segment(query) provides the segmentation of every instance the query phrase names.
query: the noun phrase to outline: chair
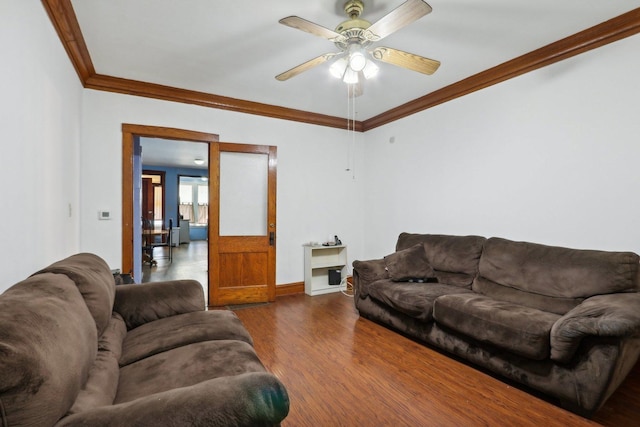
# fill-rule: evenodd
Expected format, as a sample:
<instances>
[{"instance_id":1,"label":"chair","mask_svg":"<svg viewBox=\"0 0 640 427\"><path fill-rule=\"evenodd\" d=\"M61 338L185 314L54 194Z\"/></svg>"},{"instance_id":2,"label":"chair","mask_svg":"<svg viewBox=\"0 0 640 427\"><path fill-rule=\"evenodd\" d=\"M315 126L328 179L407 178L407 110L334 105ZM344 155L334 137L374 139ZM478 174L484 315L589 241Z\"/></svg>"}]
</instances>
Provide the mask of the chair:
<instances>
[{"instance_id":1,"label":"chair","mask_svg":"<svg viewBox=\"0 0 640 427\"><path fill-rule=\"evenodd\" d=\"M172 263L172 234L173 222L171 218L169 221L169 226L168 231L164 229L158 230L155 228L152 221L144 218L142 219L143 239L142 249L143 251L143 262L147 262L150 265L157 265L157 259L167 259ZM168 247L169 251L167 256L163 256L158 258L154 258L154 249L157 247ZM160 242L156 242L156 236L160 236L161 240Z\"/></svg>"},{"instance_id":2,"label":"chair","mask_svg":"<svg viewBox=\"0 0 640 427\"><path fill-rule=\"evenodd\" d=\"M168 247L168 255L157 258L158 259L168 259L172 263L172 238L173 220L169 218L168 234L162 233L161 236L161 243L152 242L152 248L161 247Z\"/></svg>"},{"instance_id":3,"label":"chair","mask_svg":"<svg viewBox=\"0 0 640 427\"><path fill-rule=\"evenodd\" d=\"M149 263L149 265L153 265L157 264L153 257L153 245L155 241L155 236L153 233L154 228L152 223L149 219L142 218L142 241L143 263Z\"/></svg>"}]
</instances>

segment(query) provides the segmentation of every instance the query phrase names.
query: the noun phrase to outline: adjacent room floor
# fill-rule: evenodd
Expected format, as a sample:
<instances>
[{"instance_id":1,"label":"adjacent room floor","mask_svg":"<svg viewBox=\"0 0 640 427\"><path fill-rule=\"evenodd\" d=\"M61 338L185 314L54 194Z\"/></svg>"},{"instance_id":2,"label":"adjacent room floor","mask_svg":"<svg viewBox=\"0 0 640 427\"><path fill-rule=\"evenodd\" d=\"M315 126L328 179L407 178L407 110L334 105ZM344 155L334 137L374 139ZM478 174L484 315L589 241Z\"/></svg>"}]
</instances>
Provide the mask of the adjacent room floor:
<instances>
[{"instance_id":1,"label":"adjacent room floor","mask_svg":"<svg viewBox=\"0 0 640 427\"><path fill-rule=\"evenodd\" d=\"M172 248L172 258L170 261L168 257L169 248L165 247L158 247L154 248L153 258L157 261L157 265L152 266L147 263L143 264L142 273L142 282L155 282L168 280L187 279L193 279L199 281L203 287L206 300L208 293L208 242L205 240L195 240Z\"/></svg>"}]
</instances>

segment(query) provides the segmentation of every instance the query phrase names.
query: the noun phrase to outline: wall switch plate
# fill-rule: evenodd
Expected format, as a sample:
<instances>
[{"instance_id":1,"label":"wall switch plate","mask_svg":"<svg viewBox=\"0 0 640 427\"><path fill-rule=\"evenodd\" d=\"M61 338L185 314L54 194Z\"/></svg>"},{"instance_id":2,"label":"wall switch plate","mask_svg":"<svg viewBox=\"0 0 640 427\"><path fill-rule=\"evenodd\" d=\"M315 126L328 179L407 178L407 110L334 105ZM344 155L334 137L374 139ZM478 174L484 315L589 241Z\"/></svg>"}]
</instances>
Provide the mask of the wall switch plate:
<instances>
[{"instance_id":1,"label":"wall switch plate","mask_svg":"<svg viewBox=\"0 0 640 427\"><path fill-rule=\"evenodd\" d=\"M111 219L111 215L110 211L99 211L98 214L98 219L101 220L109 220Z\"/></svg>"}]
</instances>

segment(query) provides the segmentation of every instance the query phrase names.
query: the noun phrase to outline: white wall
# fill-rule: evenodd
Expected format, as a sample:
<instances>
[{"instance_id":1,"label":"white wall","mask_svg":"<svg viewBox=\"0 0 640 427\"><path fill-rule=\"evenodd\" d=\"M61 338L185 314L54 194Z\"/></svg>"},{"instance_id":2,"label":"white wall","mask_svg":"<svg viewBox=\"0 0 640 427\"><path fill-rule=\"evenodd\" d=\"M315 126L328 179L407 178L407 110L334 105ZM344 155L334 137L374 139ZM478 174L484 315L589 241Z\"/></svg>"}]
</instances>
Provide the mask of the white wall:
<instances>
[{"instance_id":1,"label":"white wall","mask_svg":"<svg viewBox=\"0 0 640 427\"><path fill-rule=\"evenodd\" d=\"M121 183L122 123L170 127L218 134L221 141L251 144L278 146L277 206L277 285L302 281L304 277L302 244L311 240L324 241L329 234L338 234L349 247L349 260L360 258L363 238L359 197L363 194L361 175L362 167L362 135L353 143L349 135L341 130L189 105L89 90L85 90L84 101L81 158L81 198L82 202L81 223L81 249L99 254L114 268L119 268L121 263ZM98 210L110 210L115 218L110 221L97 221ZM355 152L355 180L352 173L345 171L351 151Z\"/></svg>"},{"instance_id":2,"label":"white wall","mask_svg":"<svg viewBox=\"0 0 640 427\"><path fill-rule=\"evenodd\" d=\"M640 251L640 121L639 117L640 81L640 34L455 100L369 132L365 136L366 191L365 212L365 255L370 259L392 252L399 232L474 234L582 248Z\"/></svg>"},{"instance_id":3,"label":"white wall","mask_svg":"<svg viewBox=\"0 0 640 427\"><path fill-rule=\"evenodd\" d=\"M3 59L0 68L0 120L3 135L2 152L0 159L0 198L4 203L0 212L0 262L3 280L0 284L0 292L26 277L38 269L79 250L79 152L82 86L41 3L36 1L11 0L2 2L0 17L0 51Z\"/></svg>"},{"instance_id":4,"label":"white wall","mask_svg":"<svg viewBox=\"0 0 640 427\"><path fill-rule=\"evenodd\" d=\"M121 266L121 123L128 123L181 128L219 134L224 141L278 146L278 221L277 284L286 284L303 280L303 242L323 240L330 234L338 234L349 247L349 261L385 255L392 250L399 231L495 236L569 246L640 252L640 204L637 187L640 182L640 122L637 118L640 68L640 39L638 35L428 110L358 136L354 144L345 131L206 108L82 89L76 74L41 4L22 0L4 0L0 17L0 50L6 60L0 68L0 111L4 140L0 164L1 196L6 206L0 214L2 282L0 292L44 265L78 251L92 251L104 257L113 268ZM98 210L112 210L115 220L97 221ZM14 200L21 208L21 214L9 208Z\"/></svg>"}]
</instances>

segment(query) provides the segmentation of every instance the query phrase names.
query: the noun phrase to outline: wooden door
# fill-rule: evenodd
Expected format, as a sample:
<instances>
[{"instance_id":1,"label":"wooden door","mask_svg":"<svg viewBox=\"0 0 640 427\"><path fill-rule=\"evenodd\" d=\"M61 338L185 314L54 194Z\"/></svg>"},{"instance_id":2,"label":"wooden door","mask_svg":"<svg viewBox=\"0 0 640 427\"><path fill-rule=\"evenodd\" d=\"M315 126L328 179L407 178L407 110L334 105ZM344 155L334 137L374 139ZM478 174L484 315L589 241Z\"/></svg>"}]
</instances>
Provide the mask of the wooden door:
<instances>
[{"instance_id":1,"label":"wooden door","mask_svg":"<svg viewBox=\"0 0 640 427\"><path fill-rule=\"evenodd\" d=\"M142 178L142 218L148 225L143 224L143 228L153 228L154 220L154 186L151 178Z\"/></svg>"},{"instance_id":2,"label":"wooden door","mask_svg":"<svg viewBox=\"0 0 640 427\"><path fill-rule=\"evenodd\" d=\"M209 271L209 304L213 306L274 301L275 297L276 212L276 147L224 143L210 144L210 172Z\"/></svg>"}]
</instances>

